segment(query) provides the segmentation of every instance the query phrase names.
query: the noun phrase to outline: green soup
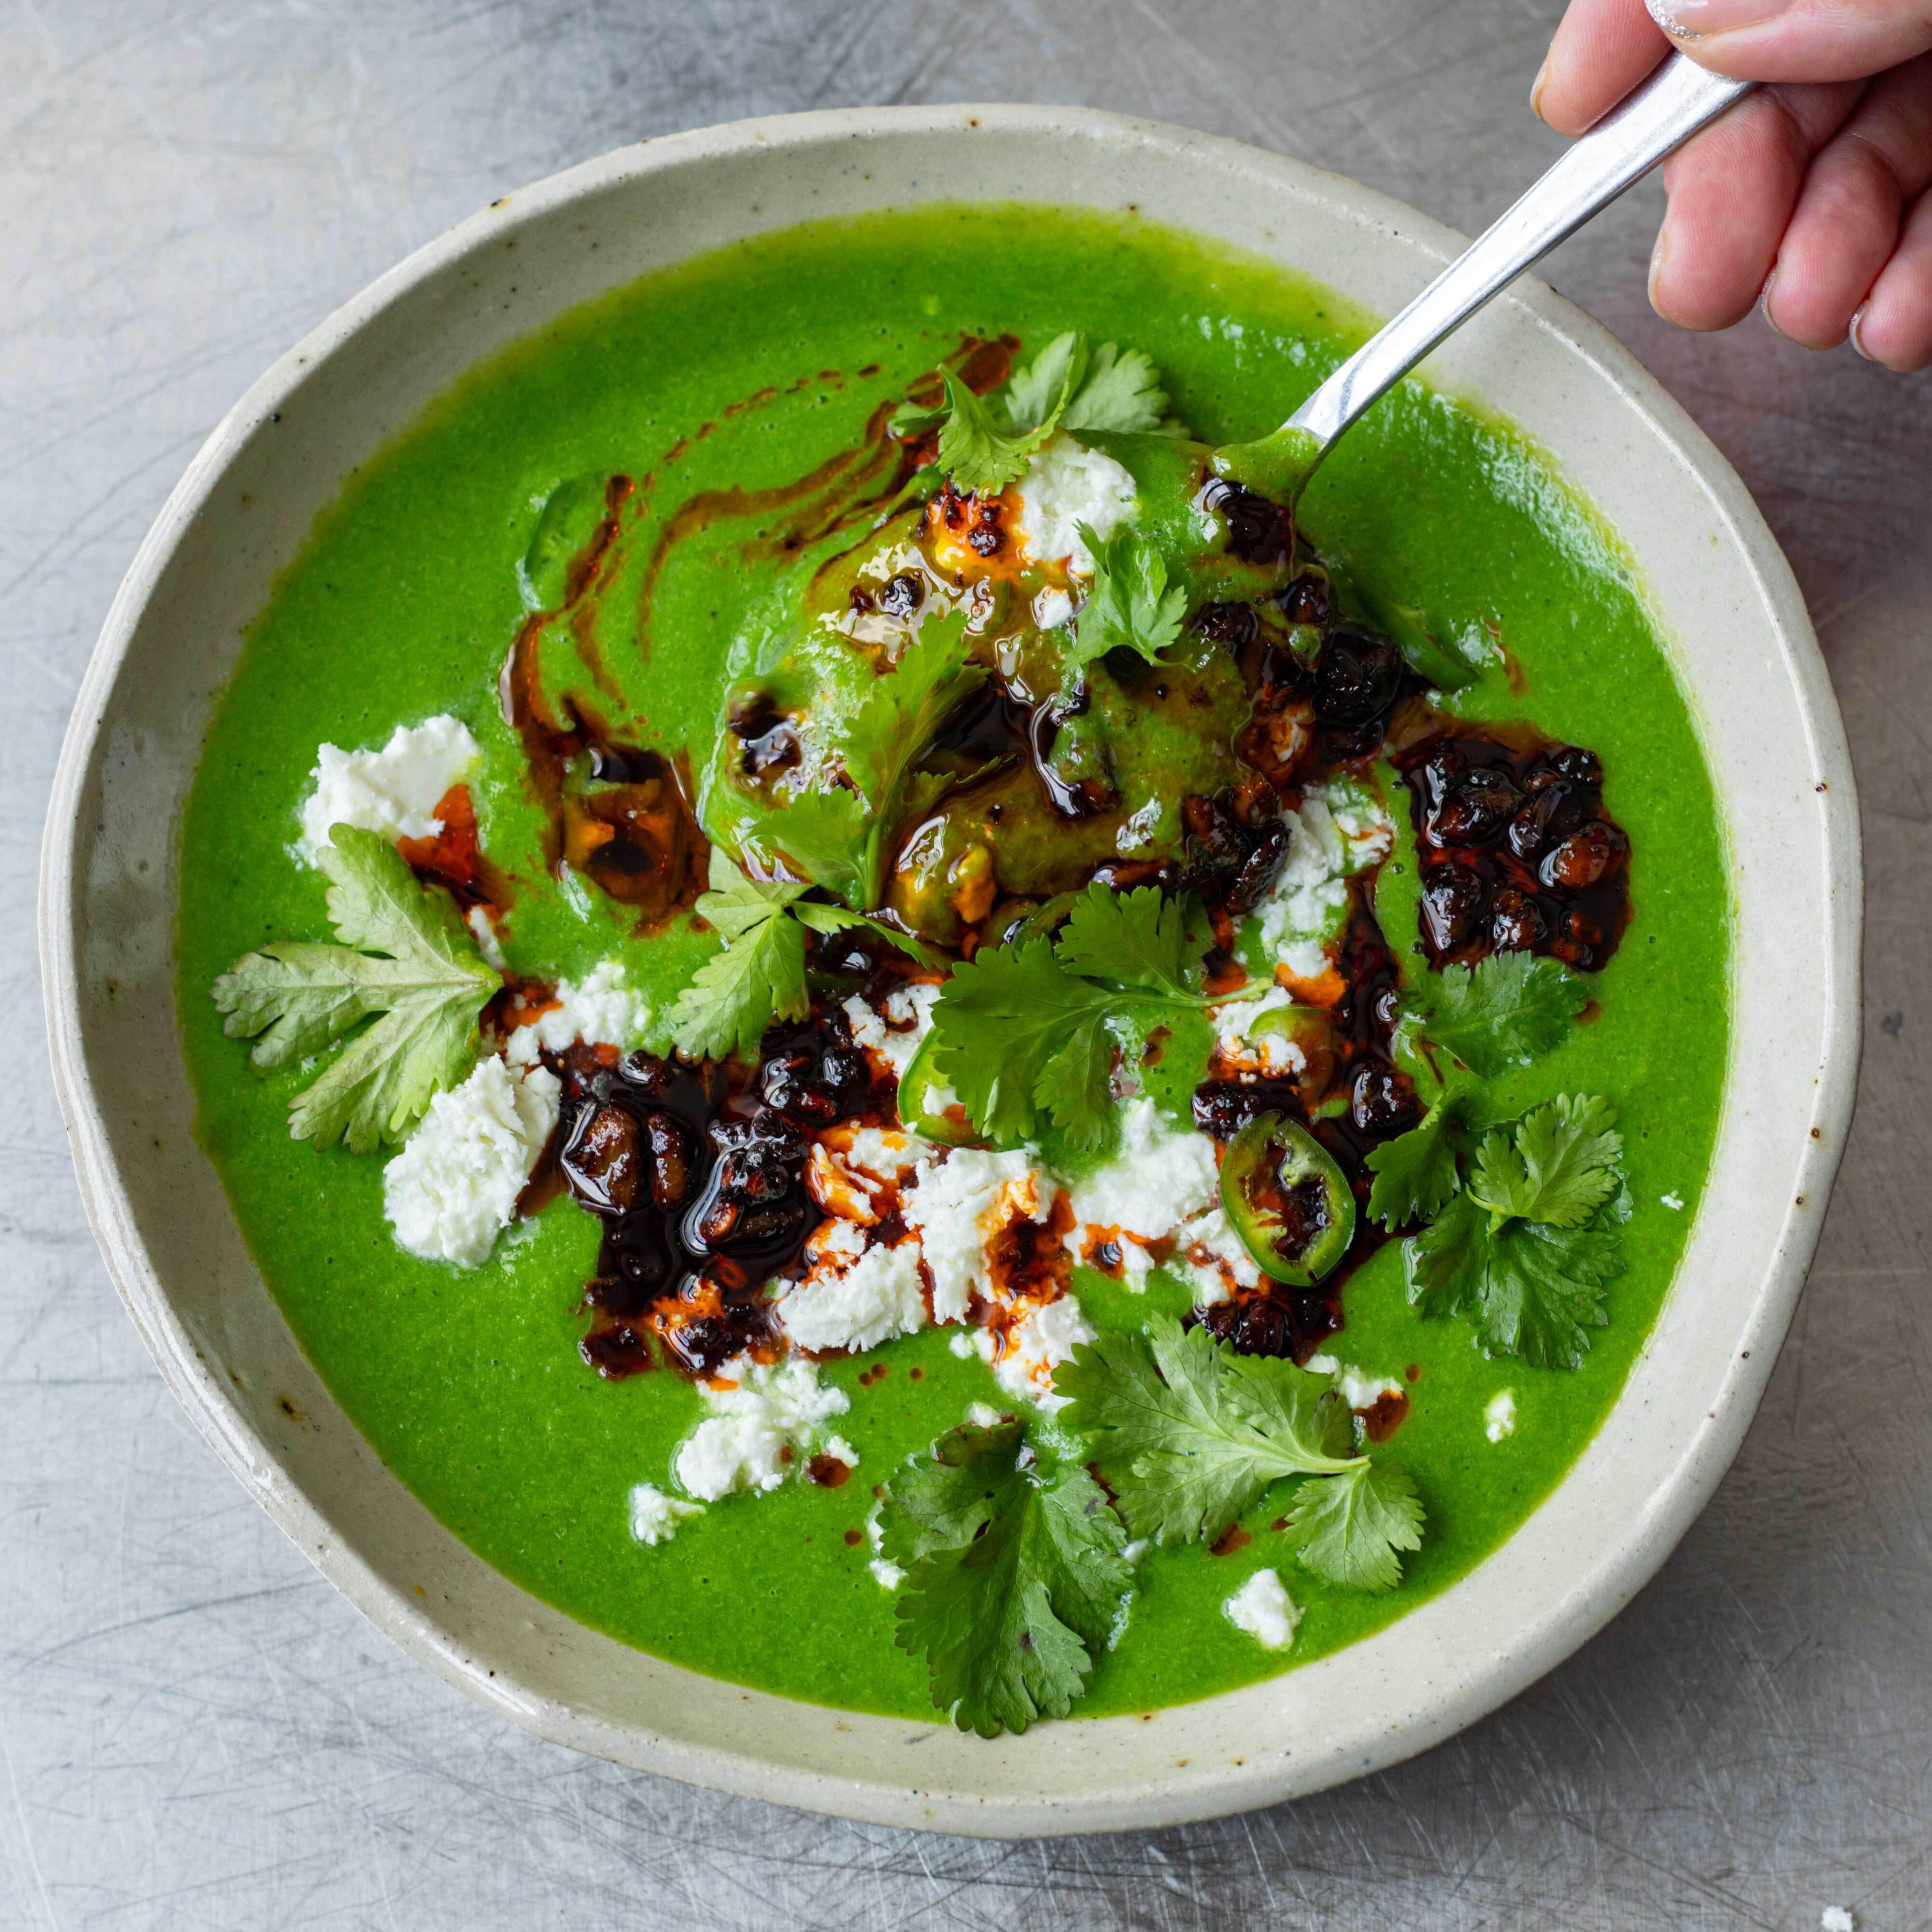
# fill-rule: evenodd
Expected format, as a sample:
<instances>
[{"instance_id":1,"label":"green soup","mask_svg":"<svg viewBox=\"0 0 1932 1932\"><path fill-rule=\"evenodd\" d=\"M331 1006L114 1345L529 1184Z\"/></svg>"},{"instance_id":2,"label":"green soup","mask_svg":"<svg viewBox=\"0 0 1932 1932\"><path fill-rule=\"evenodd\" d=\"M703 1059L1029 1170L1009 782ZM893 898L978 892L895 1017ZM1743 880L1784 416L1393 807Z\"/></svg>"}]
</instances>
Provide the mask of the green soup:
<instances>
[{"instance_id":1,"label":"green soup","mask_svg":"<svg viewBox=\"0 0 1932 1932\"><path fill-rule=\"evenodd\" d=\"M895 1596L874 1579L865 1527L877 1486L977 1402L1004 1400L987 1366L932 1328L821 1365L851 1405L837 1426L860 1458L851 1481L725 1497L656 1547L633 1540L626 1502L633 1484L660 1482L702 1399L673 1372L602 1380L578 1352L599 1227L566 1197L516 1222L472 1270L416 1259L396 1245L382 1212L384 1160L292 1140L286 1111L304 1074L258 1075L208 998L215 976L266 940L328 936L322 879L289 855L319 745L380 746L397 725L453 713L483 748L472 787L482 848L514 890L502 940L512 971L556 979L614 957L661 1009L718 943L681 914L644 933L636 908L553 871L550 820L498 701L498 672L565 551L533 540L579 480L627 476L626 596L606 597L586 651L620 688L632 741L685 759L701 784L721 738L721 694L779 566L741 542L656 546L686 504L734 490L742 523L778 527L760 504L865 441L868 422L970 336L1039 344L1069 328L1144 350L1193 433L1216 443L1257 436L1280 421L1364 333L1364 318L1276 268L1137 220L1028 208L951 205L796 230L733 248L580 308L472 372L356 476L280 578L218 709L185 816L179 941L181 1020L200 1103L197 1130L268 1284L317 1370L383 1461L450 1529L507 1576L581 1622L680 1665L801 1699L910 1718L932 1715L923 1660L895 1646ZM1563 1092L1604 1094L1620 1110L1628 1213L1606 1316L1574 1370L1486 1354L1461 1320L1424 1317L1406 1295L1400 1243L1383 1245L1347 1277L1337 1347L1402 1379L1407 1414L1374 1454L1411 1476L1428 1512L1426 1538L1384 1595L1330 1586L1295 1565L1272 1490L1216 1544L1149 1549L1125 1628L1096 1661L1082 1714L1138 1711L1209 1695L1318 1658L1392 1622L1482 1561L1548 1494L1606 1416L1672 1282L1706 1180L1726 1062L1730 906L1722 830L1695 723L1626 560L1540 456L1501 424L1411 382L1374 410L1317 476L1304 508L1315 542L1450 638L1500 638L1508 652L1452 702L1464 720L1522 719L1601 757L1604 807L1630 838L1628 928L1588 989L1594 1005L1546 1057L1490 1083L1496 1119ZM1246 1576L1276 1568L1304 1613L1290 1650L1265 1651L1220 1612ZM1084 1268L1071 1284L1096 1325L1130 1328L1188 1298L1159 1275L1143 1297ZM1156 1096L1183 1111L1202 1057L1176 1049L1148 1077ZM1494 1440L1485 1415L1505 1389L1515 1401L1514 1430Z\"/></svg>"}]
</instances>

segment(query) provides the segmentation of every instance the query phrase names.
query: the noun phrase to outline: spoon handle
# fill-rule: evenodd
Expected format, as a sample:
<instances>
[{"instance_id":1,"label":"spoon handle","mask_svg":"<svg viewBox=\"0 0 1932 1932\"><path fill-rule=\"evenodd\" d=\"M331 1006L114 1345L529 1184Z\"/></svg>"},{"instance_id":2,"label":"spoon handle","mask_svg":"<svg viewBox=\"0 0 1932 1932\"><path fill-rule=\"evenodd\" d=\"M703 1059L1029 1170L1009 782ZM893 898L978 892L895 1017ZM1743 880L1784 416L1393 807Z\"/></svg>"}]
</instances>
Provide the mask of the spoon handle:
<instances>
[{"instance_id":1,"label":"spoon handle","mask_svg":"<svg viewBox=\"0 0 1932 1932\"><path fill-rule=\"evenodd\" d=\"M1405 309L1324 382L1284 427L1303 432L1319 446L1307 459L1310 469L1328 445L1442 340L1508 285L1756 84L1712 74L1675 52L1658 69L1579 140L1529 190Z\"/></svg>"}]
</instances>

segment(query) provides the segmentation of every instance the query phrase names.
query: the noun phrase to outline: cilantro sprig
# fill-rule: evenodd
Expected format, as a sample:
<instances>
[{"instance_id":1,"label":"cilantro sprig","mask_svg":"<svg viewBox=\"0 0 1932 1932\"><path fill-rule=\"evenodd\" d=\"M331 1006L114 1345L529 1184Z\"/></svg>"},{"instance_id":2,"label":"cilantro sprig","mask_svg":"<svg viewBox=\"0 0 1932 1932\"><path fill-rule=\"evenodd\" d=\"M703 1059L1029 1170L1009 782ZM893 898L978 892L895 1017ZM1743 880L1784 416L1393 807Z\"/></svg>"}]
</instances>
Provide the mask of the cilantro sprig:
<instances>
[{"instance_id":1,"label":"cilantro sprig","mask_svg":"<svg viewBox=\"0 0 1932 1932\"><path fill-rule=\"evenodd\" d=\"M1430 986L1422 997L1422 1024L1427 1035L1482 1077L1493 1077L1511 1066L1523 1065L1557 1045L1590 997L1582 979L1552 959L1522 952L1492 953L1472 968L1452 967L1428 976Z\"/></svg>"},{"instance_id":2,"label":"cilantro sprig","mask_svg":"<svg viewBox=\"0 0 1932 1932\"><path fill-rule=\"evenodd\" d=\"M266 1072L316 1055L376 1016L290 1103L290 1134L325 1148L344 1139L358 1154L403 1137L438 1092L460 1082L477 1058L481 1010L503 981L483 960L448 893L421 884L398 853L375 832L338 824L318 857L328 883L326 908L339 944L278 940L244 956L211 989L229 1037L255 1039L250 1063Z\"/></svg>"},{"instance_id":3,"label":"cilantro sprig","mask_svg":"<svg viewBox=\"0 0 1932 1932\"><path fill-rule=\"evenodd\" d=\"M950 775L914 771L950 712L984 682L986 670L970 662L964 613L956 611L928 620L896 668L880 674L850 722L838 748L848 785L834 785L798 796L759 829L758 838L774 845L788 865L860 912L875 908L883 899L886 864L901 828L927 812L955 781Z\"/></svg>"},{"instance_id":4,"label":"cilantro sprig","mask_svg":"<svg viewBox=\"0 0 1932 1932\"><path fill-rule=\"evenodd\" d=\"M896 1607L898 1646L926 1658L934 1702L960 1728L990 1738L1004 1730L1022 1732L1039 1717L1064 1717L1085 1689L1095 1655L1111 1642L1135 1585L1124 1553L1126 1534L1100 1488L1079 1464L1040 1457L1027 1444L1022 1423L954 1428L890 1478L880 1520L883 1554L907 1573Z\"/></svg>"},{"instance_id":5,"label":"cilantro sprig","mask_svg":"<svg viewBox=\"0 0 1932 1932\"><path fill-rule=\"evenodd\" d=\"M1068 685L1078 684L1090 663L1118 646L1131 650L1152 664L1180 638L1188 602L1184 586L1169 584L1168 564L1156 546L1130 526L1124 526L1103 540L1089 524L1078 525L1082 540L1096 560L1093 586L1078 616L1072 640L1064 654Z\"/></svg>"},{"instance_id":6,"label":"cilantro sprig","mask_svg":"<svg viewBox=\"0 0 1932 1932\"><path fill-rule=\"evenodd\" d=\"M1056 941L1042 937L982 950L952 973L933 1007L935 1073L956 1090L979 1133L998 1146L1015 1146L1035 1138L1045 1118L1078 1148L1105 1146L1116 1128L1109 1088L1117 1029L1138 1021L1152 1024L1209 1004L1200 990L1198 962L1190 961L1185 908L1150 886L1120 895L1097 883L1078 898Z\"/></svg>"},{"instance_id":7,"label":"cilantro sprig","mask_svg":"<svg viewBox=\"0 0 1932 1932\"><path fill-rule=\"evenodd\" d=\"M1588 1329L1606 1325L1606 1287L1625 1268L1616 1223L1625 1215L1621 1172L1622 1136L1615 1131L1616 1112L1601 1096L1560 1096L1512 1124L1490 1129L1482 1138L1456 1192L1423 1231L1403 1244L1408 1299L1426 1316L1455 1316L1470 1320L1486 1347L1541 1366L1578 1367L1590 1346Z\"/></svg>"},{"instance_id":8,"label":"cilantro sprig","mask_svg":"<svg viewBox=\"0 0 1932 1932\"><path fill-rule=\"evenodd\" d=\"M1329 1380L1274 1358L1238 1354L1202 1328L1185 1329L1171 1316L1150 1319L1145 1339L1114 1330L1081 1348L1054 1374L1055 1393L1072 1399L1060 1420L1086 1438L1129 1529L1163 1544L1216 1539L1277 1480L1304 1478L1288 1513L1286 1533L1306 1568L1330 1582L1381 1592L1399 1580L1401 1552L1420 1548L1424 1507L1404 1472L1352 1451L1349 1412Z\"/></svg>"},{"instance_id":9,"label":"cilantro sprig","mask_svg":"<svg viewBox=\"0 0 1932 1932\"><path fill-rule=\"evenodd\" d=\"M872 931L928 966L937 964L938 955L885 922L805 897L814 888L806 884L757 880L742 874L716 848L712 848L708 891L697 900L694 910L718 932L724 946L702 964L680 994L669 1017L671 1035L680 1050L692 1058L722 1058L734 1048L748 1058L755 1054L764 1034L776 1019L800 1020L808 1016L812 1002L806 960L806 932L826 934L861 927Z\"/></svg>"},{"instance_id":10,"label":"cilantro sprig","mask_svg":"<svg viewBox=\"0 0 1932 1932\"><path fill-rule=\"evenodd\" d=\"M951 369L941 369L944 402L933 409L909 404L895 413L891 428L901 436L917 436L939 428L938 464L961 488L982 494L999 491L1023 474L1031 457L1058 430L1125 432L1164 430L1168 398L1149 357L1107 341L1090 349L1084 333L1069 331L1054 338L1000 388L984 398L975 394Z\"/></svg>"}]
</instances>

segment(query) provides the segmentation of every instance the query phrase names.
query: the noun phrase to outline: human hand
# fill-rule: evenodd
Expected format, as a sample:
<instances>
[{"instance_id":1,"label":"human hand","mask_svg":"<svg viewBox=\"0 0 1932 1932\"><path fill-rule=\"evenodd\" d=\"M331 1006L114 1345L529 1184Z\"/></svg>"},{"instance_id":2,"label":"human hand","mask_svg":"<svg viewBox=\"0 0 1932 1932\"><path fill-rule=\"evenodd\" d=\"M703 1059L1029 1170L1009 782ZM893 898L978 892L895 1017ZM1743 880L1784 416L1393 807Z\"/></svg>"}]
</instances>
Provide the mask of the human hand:
<instances>
[{"instance_id":1,"label":"human hand","mask_svg":"<svg viewBox=\"0 0 1932 1932\"><path fill-rule=\"evenodd\" d=\"M1714 72L1772 83L1756 91L1670 158L1663 168L1669 203L1649 271L1651 301L1660 314L1690 329L1720 329L1741 320L1761 298L1772 326L1795 342L1824 350L1847 340L1866 358L1903 372L1932 364L1932 0L1570 0L1532 94L1534 111L1559 133L1580 134L1649 73L1672 44Z\"/></svg>"}]
</instances>

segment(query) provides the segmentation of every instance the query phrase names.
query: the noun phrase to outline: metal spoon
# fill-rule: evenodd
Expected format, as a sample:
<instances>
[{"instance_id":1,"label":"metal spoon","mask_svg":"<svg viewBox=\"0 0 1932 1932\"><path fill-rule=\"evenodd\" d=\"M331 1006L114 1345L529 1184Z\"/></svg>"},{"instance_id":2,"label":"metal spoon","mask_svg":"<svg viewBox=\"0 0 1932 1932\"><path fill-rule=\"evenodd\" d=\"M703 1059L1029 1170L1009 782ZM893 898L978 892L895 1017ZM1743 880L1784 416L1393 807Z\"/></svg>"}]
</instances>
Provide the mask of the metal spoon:
<instances>
[{"instance_id":1,"label":"metal spoon","mask_svg":"<svg viewBox=\"0 0 1932 1932\"><path fill-rule=\"evenodd\" d=\"M1278 431L1259 442L1222 449L1214 460L1216 470L1295 500L1336 438L1453 330L1756 84L1712 74L1676 52L1570 147L1559 160L1413 302L1330 376Z\"/></svg>"}]
</instances>

